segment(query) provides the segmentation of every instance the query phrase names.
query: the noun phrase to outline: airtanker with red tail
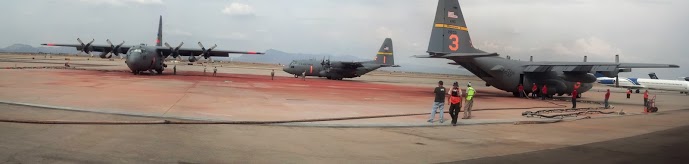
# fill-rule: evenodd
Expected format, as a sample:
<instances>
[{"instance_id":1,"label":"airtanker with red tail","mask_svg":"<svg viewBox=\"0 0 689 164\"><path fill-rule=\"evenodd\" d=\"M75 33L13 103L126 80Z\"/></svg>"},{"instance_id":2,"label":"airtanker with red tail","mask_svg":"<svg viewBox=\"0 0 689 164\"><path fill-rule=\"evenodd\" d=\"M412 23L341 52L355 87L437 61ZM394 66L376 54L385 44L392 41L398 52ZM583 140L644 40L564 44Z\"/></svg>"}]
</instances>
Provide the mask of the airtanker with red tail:
<instances>
[{"instance_id":1,"label":"airtanker with red tail","mask_svg":"<svg viewBox=\"0 0 689 164\"><path fill-rule=\"evenodd\" d=\"M260 52L244 51L216 50L217 45L207 48L204 47L201 42L197 42L200 48L182 48L183 42L176 47L172 47L166 43L162 47L162 15L159 21L158 33L155 46L149 46L145 44L134 45L132 46L124 45L124 42L114 46L109 39L105 41L109 44L107 45L97 45L91 44L96 40L92 40L85 44L77 37L78 44L59 44L47 43L41 45L48 46L75 47L78 50L87 54L91 54L91 52L101 52L99 56L102 58L111 58L113 54L118 57L121 53L125 56L127 65L133 74L137 75L148 70L152 75L154 70L158 74L162 74L164 70L167 66L163 60L169 57L178 58L182 56L188 56L188 62L196 62L201 57L210 60L211 56L222 57L228 57L229 53L236 54L264 54Z\"/></svg>"}]
</instances>

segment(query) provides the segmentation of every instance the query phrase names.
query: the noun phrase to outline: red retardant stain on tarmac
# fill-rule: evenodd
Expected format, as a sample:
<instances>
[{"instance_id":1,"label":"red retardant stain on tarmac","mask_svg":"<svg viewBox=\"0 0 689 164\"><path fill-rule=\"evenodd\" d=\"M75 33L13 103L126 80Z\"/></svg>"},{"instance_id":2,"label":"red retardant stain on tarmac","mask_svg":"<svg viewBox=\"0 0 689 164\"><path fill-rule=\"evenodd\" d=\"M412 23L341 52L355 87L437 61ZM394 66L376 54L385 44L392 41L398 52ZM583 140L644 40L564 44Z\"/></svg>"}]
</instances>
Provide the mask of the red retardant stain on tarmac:
<instances>
[{"instance_id":1,"label":"red retardant stain on tarmac","mask_svg":"<svg viewBox=\"0 0 689 164\"><path fill-rule=\"evenodd\" d=\"M215 77L210 73L180 71L177 75L166 74L162 75L134 75L125 71L65 70L42 69L44 70L6 70L2 72L9 77L18 77L1 81L2 91L13 95L0 95L0 97L8 101L77 108L99 112L110 112L158 116L230 120L247 120L251 121L268 120L290 120L331 118L419 113L429 112L434 96L432 87L419 87L351 80L338 81L319 78L307 78L305 82L300 78L277 76L274 81L267 75L232 74L220 73ZM508 103L510 107L519 106L535 106L550 105L539 101L525 101L521 99L493 97L483 97L477 100L476 108L503 108ZM400 121L415 121L428 119L426 114L412 117L402 117ZM480 96L492 94L507 94L486 89L480 91ZM504 114L484 115L480 117L504 117L509 116ZM515 116L519 116L519 111L515 111Z\"/></svg>"}]
</instances>

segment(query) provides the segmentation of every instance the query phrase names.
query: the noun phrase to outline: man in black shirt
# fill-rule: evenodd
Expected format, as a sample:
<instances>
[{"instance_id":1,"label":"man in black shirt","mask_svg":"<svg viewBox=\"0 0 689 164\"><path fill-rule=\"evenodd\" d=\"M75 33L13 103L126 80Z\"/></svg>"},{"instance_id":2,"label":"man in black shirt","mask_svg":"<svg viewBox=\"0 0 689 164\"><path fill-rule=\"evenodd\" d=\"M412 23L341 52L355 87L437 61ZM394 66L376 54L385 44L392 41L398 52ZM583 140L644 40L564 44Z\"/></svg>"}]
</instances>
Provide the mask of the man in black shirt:
<instances>
[{"instance_id":1,"label":"man in black shirt","mask_svg":"<svg viewBox=\"0 0 689 164\"><path fill-rule=\"evenodd\" d=\"M444 117L444 111L443 113L445 98L447 93L445 88L443 86L443 81L439 81L438 83L438 87L436 87L434 91L435 95L435 99L430 116L430 118L427 122L432 123L436 113L437 111L439 114L440 123L444 123L443 115Z\"/></svg>"}]
</instances>

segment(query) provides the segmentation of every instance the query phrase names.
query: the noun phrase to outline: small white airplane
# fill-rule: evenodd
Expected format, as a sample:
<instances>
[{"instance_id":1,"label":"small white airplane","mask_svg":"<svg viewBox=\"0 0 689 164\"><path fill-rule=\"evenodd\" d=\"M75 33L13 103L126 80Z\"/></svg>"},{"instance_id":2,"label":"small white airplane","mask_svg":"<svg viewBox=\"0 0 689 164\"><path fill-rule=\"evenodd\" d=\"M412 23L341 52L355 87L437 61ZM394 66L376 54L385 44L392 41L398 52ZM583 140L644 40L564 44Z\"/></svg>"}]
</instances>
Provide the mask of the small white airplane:
<instances>
[{"instance_id":1,"label":"small white airplane","mask_svg":"<svg viewBox=\"0 0 689 164\"><path fill-rule=\"evenodd\" d=\"M619 77L619 88L623 88L636 89L636 93L640 93L639 89L648 89L670 91L679 91L680 93L689 95L689 81L673 80L651 79L633 78L629 78ZM603 77L599 74L596 74L598 83L608 86L615 87L616 79L608 77Z\"/></svg>"}]
</instances>

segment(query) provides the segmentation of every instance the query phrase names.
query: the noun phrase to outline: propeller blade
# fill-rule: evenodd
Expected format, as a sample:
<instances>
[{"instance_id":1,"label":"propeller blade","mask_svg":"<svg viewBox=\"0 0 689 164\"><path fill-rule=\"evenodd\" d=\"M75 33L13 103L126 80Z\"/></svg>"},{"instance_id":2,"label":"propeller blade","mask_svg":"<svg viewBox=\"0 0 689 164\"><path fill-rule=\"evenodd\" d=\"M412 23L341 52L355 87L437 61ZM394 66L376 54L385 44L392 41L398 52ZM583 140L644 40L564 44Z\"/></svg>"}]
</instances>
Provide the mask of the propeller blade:
<instances>
[{"instance_id":1,"label":"propeller blade","mask_svg":"<svg viewBox=\"0 0 689 164\"><path fill-rule=\"evenodd\" d=\"M205 49L201 42L198 42L198 44L204 51Z\"/></svg>"},{"instance_id":2,"label":"propeller blade","mask_svg":"<svg viewBox=\"0 0 689 164\"><path fill-rule=\"evenodd\" d=\"M109 39L106 39L106 41L112 48L114 46Z\"/></svg>"},{"instance_id":3,"label":"propeller blade","mask_svg":"<svg viewBox=\"0 0 689 164\"><path fill-rule=\"evenodd\" d=\"M95 40L96 39L91 39L93 40L89 42L88 45L91 45Z\"/></svg>"},{"instance_id":4,"label":"propeller blade","mask_svg":"<svg viewBox=\"0 0 689 164\"><path fill-rule=\"evenodd\" d=\"M81 38L77 38L77 40L82 46L86 46L85 45L80 39Z\"/></svg>"},{"instance_id":5,"label":"propeller blade","mask_svg":"<svg viewBox=\"0 0 689 164\"><path fill-rule=\"evenodd\" d=\"M217 44L215 45L208 49L210 50L215 49L217 46Z\"/></svg>"},{"instance_id":6,"label":"propeller blade","mask_svg":"<svg viewBox=\"0 0 689 164\"><path fill-rule=\"evenodd\" d=\"M175 50L176 51L180 49L184 44L184 42L182 42L179 44L180 45L176 47Z\"/></svg>"},{"instance_id":7,"label":"propeller blade","mask_svg":"<svg viewBox=\"0 0 689 164\"><path fill-rule=\"evenodd\" d=\"M164 45L169 48L172 49L172 47L166 42L165 41Z\"/></svg>"}]
</instances>

